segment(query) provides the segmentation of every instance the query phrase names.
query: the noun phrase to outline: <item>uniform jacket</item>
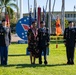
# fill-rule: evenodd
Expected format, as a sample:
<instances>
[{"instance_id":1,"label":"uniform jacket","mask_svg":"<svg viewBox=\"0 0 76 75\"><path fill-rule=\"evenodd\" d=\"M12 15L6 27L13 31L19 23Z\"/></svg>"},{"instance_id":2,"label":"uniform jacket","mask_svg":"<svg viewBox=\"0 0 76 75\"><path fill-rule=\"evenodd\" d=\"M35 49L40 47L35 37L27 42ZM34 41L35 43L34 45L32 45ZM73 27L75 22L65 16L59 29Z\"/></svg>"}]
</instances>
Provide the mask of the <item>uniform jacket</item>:
<instances>
[{"instance_id":1,"label":"uniform jacket","mask_svg":"<svg viewBox=\"0 0 76 75\"><path fill-rule=\"evenodd\" d=\"M6 27L0 26L0 46L9 46L9 45L11 41L11 31L9 27Z\"/></svg>"},{"instance_id":2,"label":"uniform jacket","mask_svg":"<svg viewBox=\"0 0 76 75\"><path fill-rule=\"evenodd\" d=\"M50 39L49 36L48 29L46 28L39 28L38 30L38 34L39 42L38 43L39 47L47 47L49 44Z\"/></svg>"},{"instance_id":3,"label":"uniform jacket","mask_svg":"<svg viewBox=\"0 0 76 75\"><path fill-rule=\"evenodd\" d=\"M64 41L66 45L66 46L73 47L75 46L76 38L76 29L75 28L71 28L67 27L69 28L65 28L64 35Z\"/></svg>"}]
</instances>

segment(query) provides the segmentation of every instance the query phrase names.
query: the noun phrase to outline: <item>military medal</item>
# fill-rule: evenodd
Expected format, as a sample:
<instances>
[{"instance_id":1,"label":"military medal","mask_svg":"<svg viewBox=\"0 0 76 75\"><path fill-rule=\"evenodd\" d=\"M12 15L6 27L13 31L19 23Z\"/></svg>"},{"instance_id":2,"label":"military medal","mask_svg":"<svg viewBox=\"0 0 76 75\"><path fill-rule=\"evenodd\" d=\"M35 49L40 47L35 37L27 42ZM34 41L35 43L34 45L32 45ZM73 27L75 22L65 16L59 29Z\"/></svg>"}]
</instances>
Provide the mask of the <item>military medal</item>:
<instances>
[{"instance_id":1,"label":"military medal","mask_svg":"<svg viewBox=\"0 0 76 75\"><path fill-rule=\"evenodd\" d=\"M44 26L43 31L43 36L45 36L46 30Z\"/></svg>"}]
</instances>

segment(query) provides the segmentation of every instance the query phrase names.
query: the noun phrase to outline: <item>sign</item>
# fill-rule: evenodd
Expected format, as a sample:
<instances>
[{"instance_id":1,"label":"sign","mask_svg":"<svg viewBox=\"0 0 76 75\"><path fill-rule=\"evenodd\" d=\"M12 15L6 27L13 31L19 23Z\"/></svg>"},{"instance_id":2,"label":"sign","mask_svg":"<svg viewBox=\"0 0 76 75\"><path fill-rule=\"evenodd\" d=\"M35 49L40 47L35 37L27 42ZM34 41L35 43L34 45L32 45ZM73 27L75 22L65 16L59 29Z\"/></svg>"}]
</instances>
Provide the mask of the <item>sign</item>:
<instances>
[{"instance_id":1,"label":"sign","mask_svg":"<svg viewBox=\"0 0 76 75\"><path fill-rule=\"evenodd\" d=\"M24 40L27 40L27 32L30 27L29 25L30 21L28 16L25 17L19 20L16 26L16 32L19 37ZM32 20L33 20L33 19L32 18Z\"/></svg>"}]
</instances>

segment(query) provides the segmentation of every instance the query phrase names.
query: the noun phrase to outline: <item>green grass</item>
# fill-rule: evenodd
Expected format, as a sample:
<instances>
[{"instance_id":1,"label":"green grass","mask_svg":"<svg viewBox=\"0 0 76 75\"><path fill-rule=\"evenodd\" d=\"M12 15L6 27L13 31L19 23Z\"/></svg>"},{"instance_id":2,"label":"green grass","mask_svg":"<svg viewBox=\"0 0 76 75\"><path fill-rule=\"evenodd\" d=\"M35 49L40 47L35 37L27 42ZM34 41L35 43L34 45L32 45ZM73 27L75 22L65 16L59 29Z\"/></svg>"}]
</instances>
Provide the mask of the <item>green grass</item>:
<instances>
[{"instance_id":1,"label":"green grass","mask_svg":"<svg viewBox=\"0 0 76 75\"><path fill-rule=\"evenodd\" d=\"M67 60L66 59L66 55L65 48L64 44L60 43L62 44L59 43L58 48L56 48L56 44L55 43L51 43L53 44L50 44L50 52L48 58L47 56L48 61L48 65L45 66L44 64L40 65L38 65L38 59L36 59L36 65L31 65L30 63L30 59L28 55L27 57L25 50L27 47L27 45L25 44L11 44L9 47L8 63L8 65L6 66L0 66L0 75L76 75L76 54L75 57L75 65L66 65Z\"/></svg>"}]
</instances>

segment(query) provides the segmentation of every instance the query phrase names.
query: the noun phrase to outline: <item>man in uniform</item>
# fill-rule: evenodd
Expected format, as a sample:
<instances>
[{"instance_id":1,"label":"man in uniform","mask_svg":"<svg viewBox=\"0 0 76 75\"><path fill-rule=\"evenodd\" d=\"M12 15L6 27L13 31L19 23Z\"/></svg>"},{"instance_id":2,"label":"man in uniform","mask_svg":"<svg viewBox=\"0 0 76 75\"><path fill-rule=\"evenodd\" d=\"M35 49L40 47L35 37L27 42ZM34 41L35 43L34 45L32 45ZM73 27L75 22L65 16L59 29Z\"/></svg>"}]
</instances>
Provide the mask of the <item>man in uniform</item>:
<instances>
[{"instance_id":1,"label":"man in uniform","mask_svg":"<svg viewBox=\"0 0 76 75\"><path fill-rule=\"evenodd\" d=\"M76 31L74 27L74 23L70 21L69 23L69 27L65 28L64 35L64 43L66 47L66 51L67 59L67 64L74 64L74 57L75 45L76 33Z\"/></svg>"},{"instance_id":2,"label":"man in uniform","mask_svg":"<svg viewBox=\"0 0 76 75\"><path fill-rule=\"evenodd\" d=\"M47 53L46 49L49 45L49 35L48 30L45 26L45 24L42 20L40 23L40 28L38 30L38 35L39 41L38 45L39 51L39 64L42 64L42 59L41 54L42 56L42 50L44 54L44 63L46 66L47 62L47 55L46 51Z\"/></svg>"},{"instance_id":3,"label":"man in uniform","mask_svg":"<svg viewBox=\"0 0 76 75\"><path fill-rule=\"evenodd\" d=\"M0 51L1 55L0 53L1 57L1 65L7 65L8 55L8 47L10 43L11 39L11 34L10 29L11 28L7 27L7 23L5 19L2 20L2 25L0 27Z\"/></svg>"}]
</instances>

